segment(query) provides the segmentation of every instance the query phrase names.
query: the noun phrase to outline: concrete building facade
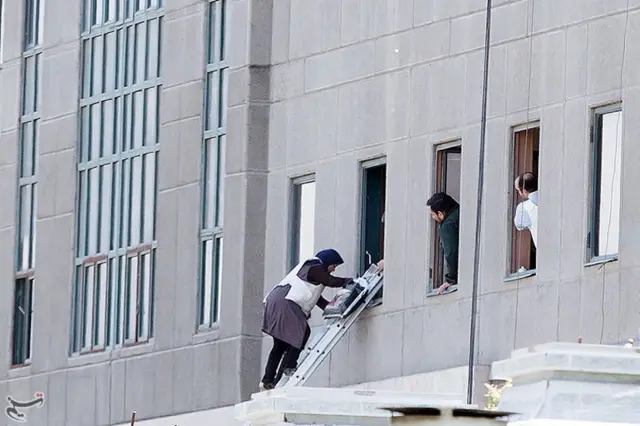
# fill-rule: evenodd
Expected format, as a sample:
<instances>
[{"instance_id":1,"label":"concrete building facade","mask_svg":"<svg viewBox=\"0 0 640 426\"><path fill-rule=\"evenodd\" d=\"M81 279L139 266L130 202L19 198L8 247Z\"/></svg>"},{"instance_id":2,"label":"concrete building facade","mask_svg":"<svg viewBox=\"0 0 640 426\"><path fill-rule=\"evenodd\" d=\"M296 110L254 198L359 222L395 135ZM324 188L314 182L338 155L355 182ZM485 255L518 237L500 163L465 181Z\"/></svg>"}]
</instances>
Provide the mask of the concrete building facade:
<instances>
[{"instance_id":1,"label":"concrete building facade","mask_svg":"<svg viewBox=\"0 0 640 426\"><path fill-rule=\"evenodd\" d=\"M467 365L476 213L486 5L485 0L0 0L0 271L7 295L0 300L0 394L24 401L43 391L46 405L28 412L28 422L40 425L108 425L126 422L132 411L147 419L234 405L256 391L270 341L261 334L262 298L297 260L322 248L335 247L347 261L337 273L354 276L370 263L385 258L385 286L382 304L370 309L333 352L309 385L342 387L394 379L401 388L403 378ZM634 284L640 276L639 197L635 194L640 148L634 141L640 125L633 117L640 104L640 66L635 38L640 28L640 3L636 0L494 0L492 13L478 319L477 360L480 368L505 357L515 348L554 340L612 344L636 335L640 320L640 291ZM459 291L444 296L426 297L441 281L444 265L425 200L442 189L461 202ZM515 176L528 170L539 175L539 216L537 246L513 225Z\"/></svg>"}]
</instances>

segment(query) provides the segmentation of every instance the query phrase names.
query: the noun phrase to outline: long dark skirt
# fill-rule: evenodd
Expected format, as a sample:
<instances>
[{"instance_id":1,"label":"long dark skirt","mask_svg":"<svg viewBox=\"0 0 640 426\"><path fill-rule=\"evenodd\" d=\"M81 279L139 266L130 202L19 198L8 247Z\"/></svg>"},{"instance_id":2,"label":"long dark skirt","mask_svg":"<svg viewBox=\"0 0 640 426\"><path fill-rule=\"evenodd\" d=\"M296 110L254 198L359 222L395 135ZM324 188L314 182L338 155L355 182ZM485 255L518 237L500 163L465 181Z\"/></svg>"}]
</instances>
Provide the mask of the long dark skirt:
<instances>
[{"instance_id":1,"label":"long dark skirt","mask_svg":"<svg viewBox=\"0 0 640 426\"><path fill-rule=\"evenodd\" d=\"M275 288L269 295L266 300L263 321L262 331L267 334L277 339L281 340L298 349L303 349L305 337L308 328L309 328L306 317L299 305L292 301L285 299L290 289L290 285Z\"/></svg>"}]
</instances>

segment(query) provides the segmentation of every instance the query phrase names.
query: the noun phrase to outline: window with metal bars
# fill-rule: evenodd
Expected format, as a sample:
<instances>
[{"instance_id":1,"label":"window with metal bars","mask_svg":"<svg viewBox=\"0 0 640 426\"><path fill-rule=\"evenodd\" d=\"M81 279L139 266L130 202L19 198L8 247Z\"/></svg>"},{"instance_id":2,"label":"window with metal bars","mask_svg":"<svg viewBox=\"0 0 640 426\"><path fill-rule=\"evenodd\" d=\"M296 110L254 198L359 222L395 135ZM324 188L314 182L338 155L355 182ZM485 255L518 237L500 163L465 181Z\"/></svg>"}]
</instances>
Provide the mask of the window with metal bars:
<instances>
[{"instance_id":1,"label":"window with metal bars","mask_svg":"<svg viewBox=\"0 0 640 426\"><path fill-rule=\"evenodd\" d=\"M219 303L222 274L224 192L224 170L226 135L226 120L228 65L226 50L226 26L227 0L209 0L207 5L208 9L206 54L205 111L203 143L203 182L201 232L200 230L201 248L199 298L199 306L197 320L198 330L210 330L219 320Z\"/></svg>"},{"instance_id":2,"label":"window with metal bars","mask_svg":"<svg viewBox=\"0 0 640 426\"><path fill-rule=\"evenodd\" d=\"M158 114L162 81L160 75L162 22L163 14L161 0L86 0L82 36L82 77L78 153L78 189L76 259L71 348L71 353L83 353L103 350L107 347L147 342L153 335L155 250L157 246L155 231L158 150Z\"/></svg>"},{"instance_id":3,"label":"window with metal bars","mask_svg":"<svg viewBox=\"0 0 640 426\"><path fill-rule=\"evenodd\" d=\"M44 0L27 0L25 4L23 49L22 58L21 96L19 140L18 202L16 244L15 305L14 303L12 365L24 365L30 361L32 332L33 289L35 276L37 189L38 176L37 175L41 96L40 91Z\"/></svg>"}]
</instances>

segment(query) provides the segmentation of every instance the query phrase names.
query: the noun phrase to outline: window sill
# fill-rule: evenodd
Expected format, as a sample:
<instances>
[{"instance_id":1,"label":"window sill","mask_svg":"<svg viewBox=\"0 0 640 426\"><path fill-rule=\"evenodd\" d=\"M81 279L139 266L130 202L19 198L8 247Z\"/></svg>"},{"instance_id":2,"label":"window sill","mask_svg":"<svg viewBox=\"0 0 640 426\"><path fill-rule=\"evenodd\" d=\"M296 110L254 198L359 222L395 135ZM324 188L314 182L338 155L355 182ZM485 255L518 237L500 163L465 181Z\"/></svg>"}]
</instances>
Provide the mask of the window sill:
<instances>
[{"instance_id":1,"label":"window sill","mask_svg":"<svg viewBox=\"0 0 640 426\"><path fill-rule=\"evenodd\" d=\"M587 268L595 266L602 265L618 261L618 254L610 256L596 258L592 258L591 261L588 262L584 264L584 267Z\"/></svg>"},{"instance_id":2,"label":"window sill","mask_svg":"<svg viewBox=\"0 0 640 426\"><path fill-rule=\"evenodd\" d=\"M509 275L504 278L504 282L510 282L517 281L522 279L531 277L536 275L537 271L536 269L531 269L533 270L528 270L512 274Z\"/></svg>"},{"instance_id":3,"label":"window sill","mask_svg":"<svg viewBox=\"0 0 640 426\"><path fill-rule=\"evenodd\" d=\"M211 327L205 328L199 328L197 332L193 336L193 344L199 344L219 340L220 336L220 329L219 324L215 323Z\"/></svg>"},{"instance_id":4,"label":"window sill","mask_svg":"<svg viewBox=\"0 0 640 426\"><path fill-rule=\"evenodd\" d=\"M78 367L101 363L111 360L143 355L153 352L154 348L153 339L150 339L149 341L121 346L107 348L98 352L89 352L71 355L68 359L68 367Z\"/></svg>"},{"instance_id":5,"label":"window sill","mask_svg":"<svg viewBox=\"0 0 640 426\"><path fill-rule=\"evenodd\" d=\"M9 369L7 375L9 379L14 379L26 377L31 375L31 363L26 363L28 364L24 364L13 366Z\"/></svg>"}]
</instances>

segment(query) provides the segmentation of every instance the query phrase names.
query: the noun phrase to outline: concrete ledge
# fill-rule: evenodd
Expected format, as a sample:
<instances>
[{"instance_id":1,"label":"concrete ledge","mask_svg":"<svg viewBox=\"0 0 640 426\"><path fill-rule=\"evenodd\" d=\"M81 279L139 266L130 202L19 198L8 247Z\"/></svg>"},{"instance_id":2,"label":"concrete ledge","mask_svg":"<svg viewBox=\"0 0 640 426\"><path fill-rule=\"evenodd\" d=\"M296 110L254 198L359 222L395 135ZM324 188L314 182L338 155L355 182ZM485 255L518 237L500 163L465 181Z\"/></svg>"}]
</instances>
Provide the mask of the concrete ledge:
<instances>
[{"instance_id":1,"label":"concrete ledge","mask_svg":"<svg viewBox=\"0 0 640 426\"><path fill-rule=\"evenodd\" d=\"M514 351L509 359L494 363L491 372L491 379L498 379L509 378L515 383L529 383L540 379L567 378L573 380L584 379L602 382L631 383L640 383L640 354L637 348L626 348L619 346L590 345L569 343L558 343L554 342Z\"/></svg>"},{"instance_id":2,"label":"concrete ledge","mask_svg":"<svg viewBox=\"0 0 640 426\"><path fill-rule=\"evenodd\" d=\"M492 379L512 379L513 387L505 389L499 404L500 410L522 413L522 419L548 419L611 422L640 423L640 354L636 348L565 343L548 343L514 351L511 358L493 364L491 375Z\"/></svg>"},{"instance_id":3,"label":"concrete ledge","mask_svg":"<svg viewBox=\"0 0 640 426\"><path fill-rule=\"evenodd\" d=\"M309 388L281 388L252 395L252 400L236 405L236 419L256 425L276 425L296 418L297 422L313 419L315 424L366 425L388 425L392 414L384 408L415 406L434 406L448 408L476 408L462 403L457 395L440 395L382 391L369 391L346 389Z\"/></svg>"}]
</instances>

